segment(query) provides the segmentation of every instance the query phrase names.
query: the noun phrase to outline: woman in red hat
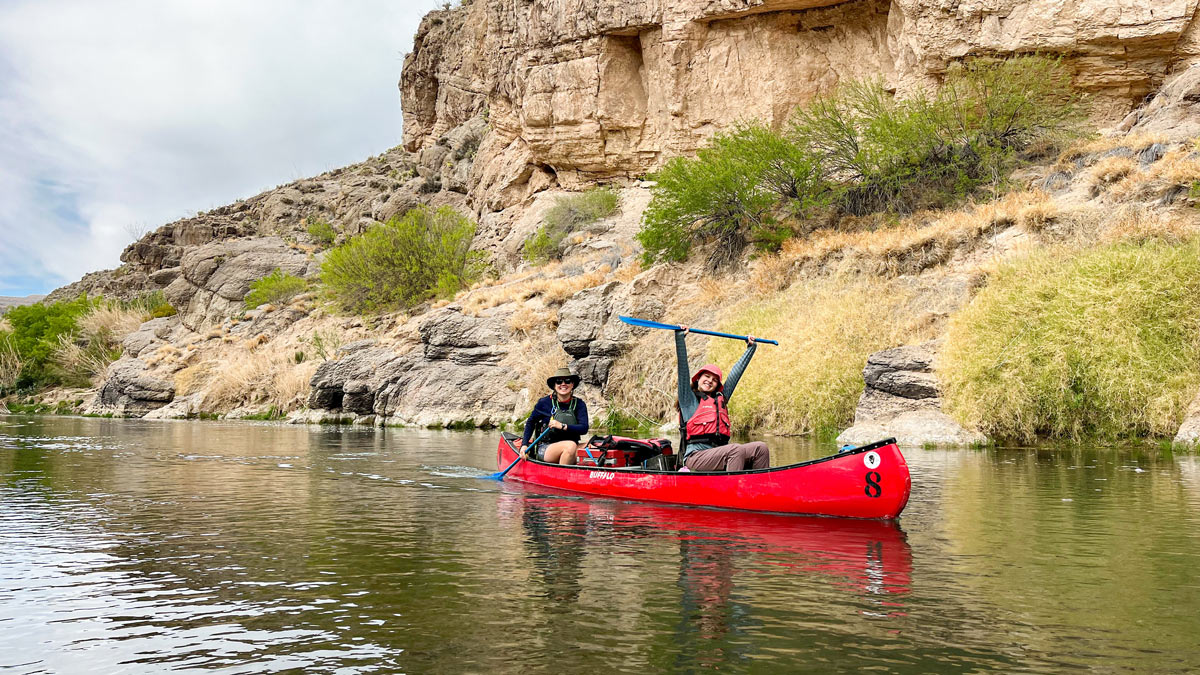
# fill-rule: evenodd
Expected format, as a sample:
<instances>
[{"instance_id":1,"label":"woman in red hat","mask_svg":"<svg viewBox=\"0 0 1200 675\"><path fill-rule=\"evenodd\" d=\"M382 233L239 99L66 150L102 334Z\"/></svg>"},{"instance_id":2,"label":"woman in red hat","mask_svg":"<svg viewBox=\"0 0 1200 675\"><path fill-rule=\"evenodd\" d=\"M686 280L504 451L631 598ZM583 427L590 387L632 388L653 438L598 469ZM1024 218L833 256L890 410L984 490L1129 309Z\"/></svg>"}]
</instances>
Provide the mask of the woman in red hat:
<instances>
[{"instance_id":1,"label":"woman in red hat","mask_svg":"<svg viewBox=\"0 0 1200 675\"><path fill-rule=\"evenodd\" d=\"M678 401L681 424L681 462L689 471L738 471L746 468L761 469L769 467L769 450L764 442L758 441L742 444L729 444L731 433L727 403L756 349L754 337L747 338L747 349L731 370L729 378L722 383L722 370L713 364L703 366L690 376L685 341L687 326L675 332L678 367Z\"/></svg>"}]
</instances>

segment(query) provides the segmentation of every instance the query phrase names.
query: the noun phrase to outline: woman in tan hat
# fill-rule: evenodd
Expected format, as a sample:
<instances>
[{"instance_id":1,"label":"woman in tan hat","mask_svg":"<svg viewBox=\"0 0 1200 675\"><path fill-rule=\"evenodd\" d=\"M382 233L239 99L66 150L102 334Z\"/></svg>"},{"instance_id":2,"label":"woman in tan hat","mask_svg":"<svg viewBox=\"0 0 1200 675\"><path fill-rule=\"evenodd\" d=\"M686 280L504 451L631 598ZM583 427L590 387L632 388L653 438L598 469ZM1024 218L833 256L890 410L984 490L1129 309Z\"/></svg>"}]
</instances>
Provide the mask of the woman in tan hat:
<instances>
[{"instance_id":1,"label":"woman in tan hat","mask_svg":"<svg viewBox=\"0 0 1200 675\"><path fill-rule=\"evenodd\" d=\"M551 394L538 400L531 415L525 424L523 436L520 447L524 448L543 428L550 427L532 454L538 460L566 465L575 464L579 441L589 428L587 408L584 401L575 397L574 392L581 379L564 367L557 370L547 381Z\"/></svg>"}]
</instances>

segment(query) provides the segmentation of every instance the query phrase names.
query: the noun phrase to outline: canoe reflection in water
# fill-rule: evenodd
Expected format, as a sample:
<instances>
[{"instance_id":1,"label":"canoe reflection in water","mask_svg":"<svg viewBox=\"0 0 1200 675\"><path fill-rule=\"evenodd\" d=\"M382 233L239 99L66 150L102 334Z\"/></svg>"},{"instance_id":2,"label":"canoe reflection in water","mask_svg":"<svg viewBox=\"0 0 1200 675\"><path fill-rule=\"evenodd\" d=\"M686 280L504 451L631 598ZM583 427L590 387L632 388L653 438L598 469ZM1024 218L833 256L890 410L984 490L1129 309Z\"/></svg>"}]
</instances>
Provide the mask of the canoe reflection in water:
<instances>
[{"instance_id":1,"label":"canoe reflection in water","mask_svg":"<svg viewBox=\"0 0 1200 675\"><path fill-rule=\"evenodd\" d=\"M641 614L666 601L661 592L675 586L682 611L674 631L677 644L692 643L694 658L705 643L693 640L723 638L712 659L726 659L741 642L736 635L752 628L783 601L774 592L784 588L802 602L850 604L862 615L874 617L903 615L903 598L911 589L912 555L904 533L895 522L791 516L634 503L546 494L545 488L506 483L501 500L501 519L519 520L524 530L527 550L547 597L562 605L546 609L554 614L571 612L583 588L621 588L622 603L632 603ZM661 569L664 555L679 561L677 582L659 577L657 587L643 576L646 567ZM653 567L638 561L645 556L655 556ZM801 608L785 606L781 612L801 612Z\"/></svg>"}]
</instances>

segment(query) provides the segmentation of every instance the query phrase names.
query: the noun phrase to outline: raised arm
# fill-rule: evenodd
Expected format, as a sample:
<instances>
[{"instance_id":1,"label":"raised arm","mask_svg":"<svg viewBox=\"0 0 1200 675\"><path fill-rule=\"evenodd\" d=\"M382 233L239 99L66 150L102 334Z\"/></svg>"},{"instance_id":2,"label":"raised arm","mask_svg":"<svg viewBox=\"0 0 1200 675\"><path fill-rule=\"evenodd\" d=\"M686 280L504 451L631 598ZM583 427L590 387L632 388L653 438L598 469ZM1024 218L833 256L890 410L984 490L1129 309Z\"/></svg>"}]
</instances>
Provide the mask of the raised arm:
<instances>
[{"instance_id":1,"label":"raised arm","mask_svg":"<svg viewBox=\"0 0 1200 675\"><path fill-rule=\"evenodd\" d=\"M752 357L756 350L757 345L752 338L748 342L747 349L733 367L724 385L723 392L726 403L730 400L733 394L737 384L748 365Z\"/></svg>"},{"instance_id":2,"label":"raised arm","mask_svg":"<svg viewBox=\"0 0 1200 675\"><path fill-rule=\"evenodd\" d=\"M677 359L677 373L678 377L677 392L677 399L684 413L693 412L696 405L695 395L691 388L690 371L685 341L686 337L686 330L675 330L675 336Z\"/></svg>"}]
</instances>

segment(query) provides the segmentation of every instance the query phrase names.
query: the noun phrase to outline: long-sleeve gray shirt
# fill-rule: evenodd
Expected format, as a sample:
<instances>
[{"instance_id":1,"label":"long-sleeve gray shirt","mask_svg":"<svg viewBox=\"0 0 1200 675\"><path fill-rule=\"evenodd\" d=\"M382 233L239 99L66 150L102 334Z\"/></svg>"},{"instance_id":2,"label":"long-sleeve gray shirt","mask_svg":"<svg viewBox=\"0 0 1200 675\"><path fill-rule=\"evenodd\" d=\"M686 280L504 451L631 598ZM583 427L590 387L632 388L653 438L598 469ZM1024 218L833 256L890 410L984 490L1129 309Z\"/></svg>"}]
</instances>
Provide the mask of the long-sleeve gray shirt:
<instances>
[{"instance_id":1,"label":"long-sleeve gray shirt","mask_svg":"<svg viewBox=\"0 0 1200 675\"><path fill-rule=\"evenodd\" d=\"M678 398L682 422L685 422L695 414L699 406L699 401L691 386L691 376L688 360L685 341L686 334L682 331L676 331L675 335L678 369ZM737 384L749 363L757 347L757 343L750 343L744 353L732 368L724 383L722 393L727 405L732 396ZM695 451L715 447L711 443L699 442L689 442L682 452L683 457Z\"/></svg>"}]
</instances>

